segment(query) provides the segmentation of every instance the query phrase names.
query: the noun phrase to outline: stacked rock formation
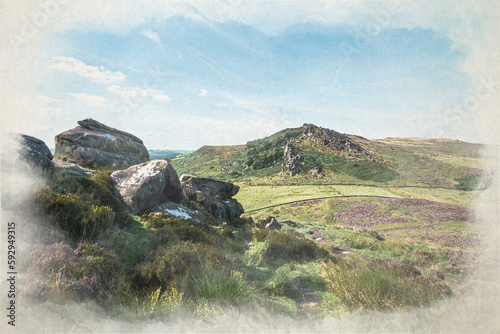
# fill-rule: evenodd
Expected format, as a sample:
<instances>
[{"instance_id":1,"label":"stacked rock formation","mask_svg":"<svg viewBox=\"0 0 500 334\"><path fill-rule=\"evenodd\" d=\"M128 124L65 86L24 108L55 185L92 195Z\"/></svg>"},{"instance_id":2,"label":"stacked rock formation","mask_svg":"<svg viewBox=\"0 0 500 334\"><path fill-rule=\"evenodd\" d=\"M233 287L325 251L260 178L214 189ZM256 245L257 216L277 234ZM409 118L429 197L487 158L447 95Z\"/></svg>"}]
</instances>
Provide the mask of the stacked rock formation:
<instances>
[{"instance_id":1,"label":"stacked rock formation","mask_svg":"<svg viewBox=\"0 0 500 334\"><path fill-rule=\"evenodd\" d=\"M55 155L67 160L73 162L86 166L106 167L119 166L128 166L144 162L149 160L149 154L141 139L129 133L113 128L107 126L99 122L89 118L78 122L79 126L55 136L55 142L56 146Z\"/></svg>"},{"instance_id":2,"label":"stacked rock formation","mask_svg":"<svg viewBox=\"0 0 500 334\"><path fill-rule=\"evenodd\" d=\"M197 177L193 175L183 174L180 178L183 192L187 199L199 204L202 208L213 215L217 219L230 219L239 217L244 211L242 205L231 197L237 194L240 187L231 183L208 178Z\"/></svg>"}]
</instances>

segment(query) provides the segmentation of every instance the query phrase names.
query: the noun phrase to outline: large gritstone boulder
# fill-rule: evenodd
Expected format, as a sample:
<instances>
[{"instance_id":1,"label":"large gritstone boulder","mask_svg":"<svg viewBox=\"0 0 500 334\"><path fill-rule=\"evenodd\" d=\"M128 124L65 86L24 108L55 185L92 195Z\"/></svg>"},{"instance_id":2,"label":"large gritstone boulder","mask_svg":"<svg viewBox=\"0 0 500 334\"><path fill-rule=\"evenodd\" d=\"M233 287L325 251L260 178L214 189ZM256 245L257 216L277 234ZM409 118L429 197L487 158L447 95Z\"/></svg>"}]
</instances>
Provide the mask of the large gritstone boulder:
<instances>
[{"instance_id":1,"label":"large gritstone boulder","mask_svg":"<svg viewBox=\"0 0 500 334\"><path fill-rule=\"evenodd\" d=\"M132 166L128 169L112 172L111 177L115 192L124 202L131 213L138 214L151 209L157 204L165 202L171 202L180 203L182 198L182 190L180 182L176 172L170 163L165 160L155 160Z\"/></svg>"},{"instance_id":2,"label":"large gritstone boulder","mask_svg":"<svg viewBox=\"0 0 500 334\"><path fill-rule=\"evenodd\" d=\"M52 168L54 163L52 161L53 157L50 151L45 142L37 138L23 134L13 133L9 135L13 141L17 144L17 148L20 156L23 160L33 167L38 167L43 169Z\"/></svg>"},{"instance_id":3,"label":"large gritstone boulder","mask_svg":"<svg viewBox=\"0 0 500 334\"><path fill-rule=\"evenodd\" d=\"M215 219L231 219L239 217L244 211L242 206L236 199L230 198L238 193L240 187L231 183L208 178L203 178L192 175L182 174L180 179L184 195L190 200L200 205L205 210L212 214Z\"/></svg>"},{"instance_id":4,"label":"large gritstone boulder","mask_svg":"<svg viewBox=\"0 0 500 334\"><path fill-rule=\"evenodd\" d=\"M99 122L89 118L78 122L79 126L61 133L55 137L56 150L55 155L63 159L86 166L104 167L119 166L129 166L144 162L149 160L149 154L141 139L129 133L109 127Z\"/></svg>"}]
</instances>

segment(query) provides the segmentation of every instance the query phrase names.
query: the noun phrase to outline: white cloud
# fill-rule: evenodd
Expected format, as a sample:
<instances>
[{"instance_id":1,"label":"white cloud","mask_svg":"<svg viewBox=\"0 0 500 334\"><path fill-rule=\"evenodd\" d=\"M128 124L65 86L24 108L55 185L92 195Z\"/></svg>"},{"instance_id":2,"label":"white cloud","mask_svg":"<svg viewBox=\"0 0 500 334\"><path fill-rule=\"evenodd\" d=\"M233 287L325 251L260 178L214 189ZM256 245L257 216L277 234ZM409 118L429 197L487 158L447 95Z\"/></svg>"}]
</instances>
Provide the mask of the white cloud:
<instances>
[{"instance_id":1,"label":"white cloud","mask_svg":"<svg viewBox=\"0 0 500 334\"><path fill-rule=\"evenodd\" d=\"M110 83L123 80L127 77L123 73L118 71L114 72L106 69L102 66L95 66L87 65L80 60L70 57L54 57L53 59L57 60L58 62L49 66L53 68L64 71L73 72L97 82L102 83Z\"/></svg>"},{"instance_id":2,"label":"white cloud","mask_svg":"<svg viewBox=\"0 0 500 334\"><path fill-rule=\"evenodd\" d=\"M161 39L160 41L160 36L155 32L149 29L142 32L142 35L156 43L161 46L162 46Z\"/></svg>"},{"instance_id":3,"label":"white cloud","mask_svg":"<svg viewBox=\"0 0 500 334\"><path fill-rule=\"evenodd\" d=\"M208 91L205 89L200 89L199 94L198 92L198 96L202 96L203 97L208 95Z\"/></svg>"},{"instance_id":4,"label":"white cloud","mask_svg":"<svg viewBox=\"0 0 500 334\"><path fill-rule=\"evenodd\" d=\"M56 103L60 102L60 99L48 97L46 96L38 96L38 100L43 103L47 104L52 103Z\"/></svg>"},{"instance_id":5,"label":"white cloud","mask_svg":"<svg viewBox=\"0 0 500 334\"><path fill-rule=\"evenodd\" d=\"M110 101L102 96L92 95L85 93L66 93L69 95L74 97L78 103L79 104L83 106L96 107L103 107L108 106Z\"/></svg>"},{"instance_id":6,"label":"white cloud","mask_svg":"<svg viewBox=\"0 0 500 334\"><path fill-rule=\"evenodd\" d=\"M162 102L171 100L163 91L149 88L147 89L143 89L135 87L122 87L114 85L110 87L109 86L108 91L114 94L127 97L151 97L153 100Z\"/></svg>"}]
</instances>

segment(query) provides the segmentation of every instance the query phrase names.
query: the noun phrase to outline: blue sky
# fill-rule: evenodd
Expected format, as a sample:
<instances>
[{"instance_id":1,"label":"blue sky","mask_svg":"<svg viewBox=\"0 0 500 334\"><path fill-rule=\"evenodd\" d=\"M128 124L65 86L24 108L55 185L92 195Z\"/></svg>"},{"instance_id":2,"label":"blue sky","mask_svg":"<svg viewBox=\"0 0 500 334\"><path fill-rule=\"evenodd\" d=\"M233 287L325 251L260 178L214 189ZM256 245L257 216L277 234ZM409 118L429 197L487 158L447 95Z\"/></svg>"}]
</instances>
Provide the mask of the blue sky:
<instances>
[{"instance_id":1,"label":"blue sky","mask_svg":"<svg viewBox=\"0 0 500 334\"><path fill-rule=\"evenodd\" d=\"M453 29L464 24L463 15L408 7L404 3L389 9L383 4L372 2L338 3L332 8L328 2L316 3L310 8L303 3L279 2L254 4L226 1L215 8L206 3L181 3L169 10L146 5L144 12L115 22L107 22L113 15L104 11L75 20L52 33L43 53L45 63L43 84L36 89L38 102L53 125L38 134L53 148L52 138L59 132L76 126L76 120L91 117L111 126L130 132L142 138L149 149L196 149L201 146L239 144L269 135L287 127L296 127L309 123L368 138L401 137L444 137L478 142L478 133L473 124L471 112L463 106L471 87L470 74L464 69L472 46L457 42ZM451 115L460 115L456 123ZM478 17L467 17L468 22Z\"/></svg>"}]
</instances>

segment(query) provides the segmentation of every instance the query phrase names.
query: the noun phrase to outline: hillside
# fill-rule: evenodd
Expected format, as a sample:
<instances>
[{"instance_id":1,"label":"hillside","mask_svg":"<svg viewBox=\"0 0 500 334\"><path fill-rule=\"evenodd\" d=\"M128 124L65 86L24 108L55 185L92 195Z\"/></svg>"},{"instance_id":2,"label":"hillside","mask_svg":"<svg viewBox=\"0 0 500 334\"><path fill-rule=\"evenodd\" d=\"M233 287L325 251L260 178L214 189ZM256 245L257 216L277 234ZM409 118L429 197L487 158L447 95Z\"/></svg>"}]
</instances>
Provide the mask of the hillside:
<instances>
[{"instance_id":1,"label":"hillside","mask_svg":"<svg viewBox=\"0 0 500 334\"><path fill-rule=\"evenodd\" d=\"M344 134L310 124L305 124L299 128L286 129L267 137L236 146L205 146L190 154L173 159L172 163L179 174L187 173L239 182L253 182L269 184L354 184L408 186L420 186L453 188L460 184L471 187L477 178L485 172L480 157L483 145L443 139L395 138L388 138L380 140L368 140L359 136Z\"/></svg>"},{"instance_id":2,"label":"hillside","mask_svg":"<svg viewBox=\"0 0 500 334\"><path fill-rule=\"evenodd\" d=\"M150 156L150 160L163 159L170 159L185 155L193 152L194 151L184 150L148 150L149 156Z\"/></svg>"}]
</instances>

